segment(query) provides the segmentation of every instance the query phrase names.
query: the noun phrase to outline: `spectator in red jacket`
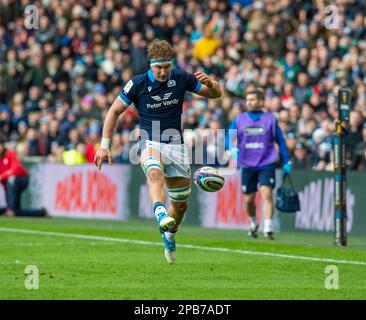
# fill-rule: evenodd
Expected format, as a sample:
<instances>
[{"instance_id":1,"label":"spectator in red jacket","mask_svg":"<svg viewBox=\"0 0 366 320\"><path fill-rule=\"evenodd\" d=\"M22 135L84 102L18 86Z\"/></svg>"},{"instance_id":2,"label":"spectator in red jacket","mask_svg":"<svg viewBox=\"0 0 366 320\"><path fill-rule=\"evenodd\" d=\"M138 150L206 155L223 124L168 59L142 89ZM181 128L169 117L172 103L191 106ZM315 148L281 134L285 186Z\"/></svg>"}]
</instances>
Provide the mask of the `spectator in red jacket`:
<instances>
[{"instance_id":1,"label":"spectator in red jacket","mask_svg":"<svg viewBox=\"0 0 366 320\"><path fill-rule=\"evenodd\" d=\"M0 209L0 213L3 212L7 216L34 216L32 217L46 216L47 214L46 209L21 209L21 193L28 187L29 179L28 171L26 170L18 159L14 151L8 150L5 145L5 138L0 135L0 180L5 190L7 208L4 209Z\"/></svg>"}]
</instances>

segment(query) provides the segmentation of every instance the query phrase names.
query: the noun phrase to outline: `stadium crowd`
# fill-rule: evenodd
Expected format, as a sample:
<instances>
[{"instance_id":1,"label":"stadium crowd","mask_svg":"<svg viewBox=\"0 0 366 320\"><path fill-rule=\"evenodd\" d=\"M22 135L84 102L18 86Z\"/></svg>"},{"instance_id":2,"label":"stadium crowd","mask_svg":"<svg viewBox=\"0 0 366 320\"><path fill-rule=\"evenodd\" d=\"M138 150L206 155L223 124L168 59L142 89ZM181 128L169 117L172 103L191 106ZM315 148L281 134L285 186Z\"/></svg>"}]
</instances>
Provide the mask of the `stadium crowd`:
<instances>
[{"instance_id":1,"label":"stadium crowd","mask_svg":"<svg viewBox=\"0 0 366 320\"><path fill-rule=\"evenodd\" d=\"M207 153L217 150L211 133L229 126L234 117L245 108L243 97L247 89L257 85L265 90L265 108L275 113L286 138L295 169L332 170L332 138L337 111L337 93L340 86L347 85L353 90L353 104L347 141L347 159L349 167L354 170L366 170L366 14L366 3L361 0L332 0L338 11L338 16L328 16L327 11L328 1L320 0L239 0L235 1L205 0L200 1L182 0L78 0L0 0L0 131L20 156L40 156L50 161L71 164L93 162L94 153L100 141L102 125L107 110L131 76L147 71L146 45L155 38L165 39L172 43L176 52L175 66L192 73L200 69L219 80L225 95L219 100L209 100L191 94L187 95L183 113L183 126L188 130L185 138L186 144L193 144L197 136L202 137ZM112 154L116 162L127 163L130 147L129 134L137 126L138 114L131 106L119 119L112 145ZM26 29L24 24L26 19L25 6L34 4L39 10L39 29Z\"/></svg>"}]
</instances>

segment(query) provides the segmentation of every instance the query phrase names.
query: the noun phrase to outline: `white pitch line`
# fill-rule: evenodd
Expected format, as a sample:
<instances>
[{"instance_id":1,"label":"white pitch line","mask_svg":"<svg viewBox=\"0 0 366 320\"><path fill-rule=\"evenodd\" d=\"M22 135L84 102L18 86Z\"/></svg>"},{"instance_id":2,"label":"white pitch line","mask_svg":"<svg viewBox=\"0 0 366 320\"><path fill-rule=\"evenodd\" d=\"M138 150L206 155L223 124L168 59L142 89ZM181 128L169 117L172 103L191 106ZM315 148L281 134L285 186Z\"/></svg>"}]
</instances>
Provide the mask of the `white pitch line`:
<instances>
[{"instance_id":1,"label":"white pitch line","mask_svg":"<svg viewBox=\"0 0 366 320\"><path fill-rule=\"evenodd\" d=\"M179 244L178 248L183 248L207 251L211 251L232 253L236 253L248 255L253 255L266 256L299 260L313 261L320 262L324 262L354 265L361 265L366 266L366 261L338 260L336 259L322 258L301 256L282 254L267 252L262 252L232 249L217 247L209 247L193 245L183 244ZM28 234L42 235L47 236L55 236L71 238L84 239L104 241L136 244L141 245L162 246L162 242L153 242L147 241L118 238L98 236L87 235L67 233L53 232L36 230L32 230L12 228L4 228L0 227L0 231L5 232Z\"/></svg>"}]
</instances>

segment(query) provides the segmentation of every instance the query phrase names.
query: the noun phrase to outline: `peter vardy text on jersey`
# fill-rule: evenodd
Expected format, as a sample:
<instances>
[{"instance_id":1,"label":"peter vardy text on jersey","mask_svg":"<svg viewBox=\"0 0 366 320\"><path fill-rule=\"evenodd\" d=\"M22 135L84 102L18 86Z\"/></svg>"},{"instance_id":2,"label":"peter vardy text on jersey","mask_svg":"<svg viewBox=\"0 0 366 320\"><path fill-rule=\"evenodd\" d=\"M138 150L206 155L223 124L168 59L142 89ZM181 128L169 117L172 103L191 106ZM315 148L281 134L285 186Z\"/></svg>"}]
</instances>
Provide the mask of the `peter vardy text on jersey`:
<instances>
[{"instance_id":1,"label":"peter vardy text on jersey","mask_svg":"<svg viewBox=\"0 0 366 320\"><path fill-rule=\"evenodd\" d=\"M151 109L158 108L162 107L162 105L164 106L177 105L179 101L179 99L174 99L172 100L164 101L160 103L156 103L152 104L147 103L147 108L153 108Z\"/></svg>"}]
</instances>

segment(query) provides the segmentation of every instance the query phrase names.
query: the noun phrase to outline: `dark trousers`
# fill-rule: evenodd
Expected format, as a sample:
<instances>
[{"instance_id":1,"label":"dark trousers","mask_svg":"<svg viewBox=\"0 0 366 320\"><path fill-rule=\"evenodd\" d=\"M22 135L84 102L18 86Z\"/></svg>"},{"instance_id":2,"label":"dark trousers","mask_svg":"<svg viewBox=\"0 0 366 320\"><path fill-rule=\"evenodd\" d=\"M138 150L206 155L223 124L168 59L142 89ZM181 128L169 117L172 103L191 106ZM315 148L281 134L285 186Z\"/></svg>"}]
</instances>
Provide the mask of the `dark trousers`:
<instances>
[{"instance_id":1,"label":"dark trousers","mask_svg":"<svg viewBox=\"0 0 366 320\"><path fill-rule=\"evenodd\" d=\"M28 216L35 217L44 216L44 209L21 209L21 194L28 186L29 180L28 176L22 175L24 176L14 176L9 178L6 183L6 194L7 208L13 210L17 216Z\"/></svg>"}]
</instances>

